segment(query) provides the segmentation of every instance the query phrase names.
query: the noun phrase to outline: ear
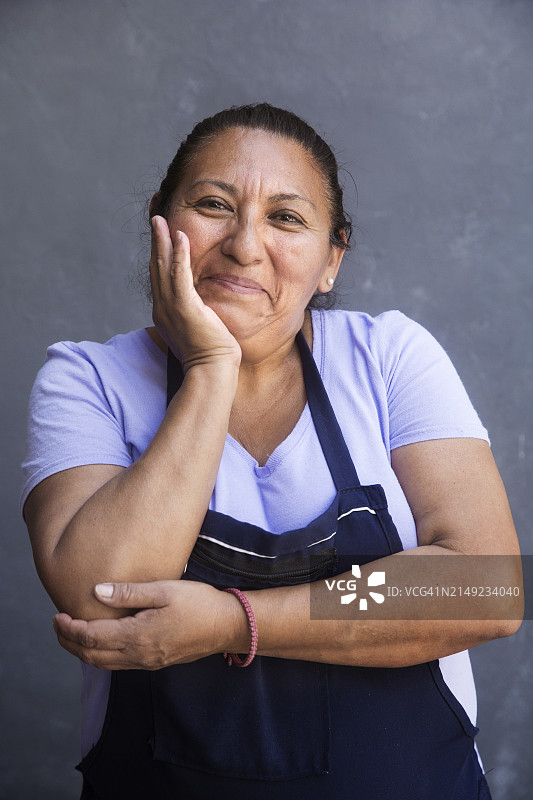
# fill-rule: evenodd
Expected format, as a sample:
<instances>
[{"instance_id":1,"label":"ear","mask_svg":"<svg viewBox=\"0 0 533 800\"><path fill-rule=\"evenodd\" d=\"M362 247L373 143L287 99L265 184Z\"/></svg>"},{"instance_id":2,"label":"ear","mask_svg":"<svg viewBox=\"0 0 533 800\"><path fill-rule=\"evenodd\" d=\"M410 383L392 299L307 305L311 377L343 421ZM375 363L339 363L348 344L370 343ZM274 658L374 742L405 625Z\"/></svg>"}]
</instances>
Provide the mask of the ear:
<instances>
[{"instance_id":1,"label":"ear","mask_svg":"<svg viewBox=\"0 0 533 800\"><path fill-rule=\"evenodd\" d=\"M345 250L332 244L330 254L327 265L324 270L318 285L317 290L321 293L327 293L332 289L338 274ZM345 232L343 229L341 236L345 242L347 241Z\"/></svg>"},{"instance_id":2,"label":"ear","mask_svg":"<svg viewBox=\"0 0 533 800\"><path fill-rule=\"evenodd\" d=\"M154 214L154 209L156 209L160 202L161 196L159 191L157 191L152 197L150 201L149 208L149 215L150 217Z\"/></svg>"}]
</instances>

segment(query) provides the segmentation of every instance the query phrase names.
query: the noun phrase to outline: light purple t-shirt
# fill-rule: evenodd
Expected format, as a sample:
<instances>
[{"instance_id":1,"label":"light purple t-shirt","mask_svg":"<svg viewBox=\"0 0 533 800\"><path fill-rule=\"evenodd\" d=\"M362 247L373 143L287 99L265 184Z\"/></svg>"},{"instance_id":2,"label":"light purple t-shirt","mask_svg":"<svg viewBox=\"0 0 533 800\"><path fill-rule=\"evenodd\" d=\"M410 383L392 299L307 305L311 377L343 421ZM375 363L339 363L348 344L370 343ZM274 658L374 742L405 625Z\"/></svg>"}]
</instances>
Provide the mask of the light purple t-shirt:
<instances>
[{"instance_id":1,"label":"light purple t-shirt","mask_svg":"<svg viewBox=\"0 0 533 800\"><path fill-rule=\"evenodd\" d=\"M431 439L465 437L487 439L487 435L454 368L443 349L426 330L396 310L374 317L354 311L312 311L314 356L362 484L382 483L404 550L417 546L415 525L410 509L390 464L390 451L400 446ZM21 504L37 484L52 473L77 466L100 463L128 466L146 449L164 416L166 403L166 357L144 329L114 337L105 344L64 342L49 347L46 361L35 382L30 401L29 432ZM231 436L227 436L210 508L278 534L304 526L328 508L336 492L307 407L293 430L268 459L266 466L260 466ZM83 665L84 679L83 697L82 752L86 753L99 737L107 700L110 674ZM439 659L445 680L475 724L476 698L468 652Z\"/></svg>"}]
</instances>

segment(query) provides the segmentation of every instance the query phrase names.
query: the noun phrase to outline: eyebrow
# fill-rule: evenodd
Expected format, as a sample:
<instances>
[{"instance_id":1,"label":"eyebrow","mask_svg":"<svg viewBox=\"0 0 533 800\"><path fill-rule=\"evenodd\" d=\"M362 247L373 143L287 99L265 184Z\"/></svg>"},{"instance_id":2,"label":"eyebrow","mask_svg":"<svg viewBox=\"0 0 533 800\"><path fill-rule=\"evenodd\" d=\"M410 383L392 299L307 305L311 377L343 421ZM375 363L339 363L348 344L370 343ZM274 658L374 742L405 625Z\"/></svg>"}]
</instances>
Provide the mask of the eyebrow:
<instances>
[{"instance_id":1,"label":"eyebrow","mask_svg":"<svg viewBox=\"0 0 533 800\"><path fill-rule=\"evenodd\" d=\"M213 179L203 179L192 184L190 188L191 190L200 185L207 184L214 185L234 197L237 197L237 190L233 185ZM316 210L315 204L307 198L296 193L278 193L269 197L269 201L274 203L286 201L299 200L306 203Z\"/></svg>"},{"instance_id":2,"label":"eyebrow","mask_svg":"<svg viewBox=\"0 0 533 800\"><path fill-rule=\"evenodd\" d=\"M315 204L309 199L295 193L280 193L270 197L269 200L274 203L279 202L296 200L300 200L310 205L313 209L317 210Z\"/></svg>"}]
</instances>

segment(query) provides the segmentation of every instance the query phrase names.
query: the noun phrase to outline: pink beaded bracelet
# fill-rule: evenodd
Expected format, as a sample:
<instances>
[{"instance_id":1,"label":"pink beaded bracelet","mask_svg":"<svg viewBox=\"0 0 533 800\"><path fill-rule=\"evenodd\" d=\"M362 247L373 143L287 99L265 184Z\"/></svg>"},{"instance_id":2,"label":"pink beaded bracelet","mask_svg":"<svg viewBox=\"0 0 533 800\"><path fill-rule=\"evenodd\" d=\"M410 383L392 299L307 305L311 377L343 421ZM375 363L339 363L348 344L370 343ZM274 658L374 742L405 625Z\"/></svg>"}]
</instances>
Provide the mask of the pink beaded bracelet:
<instances>
[{"instance_id":1,"label":"pink beaded bracelet","mask_svg":"<svg viewBox=\"0 0 533 800\"><path fill-rule=\"evenodd\" d=\"M233 594L238 598L246 613L250 630L251 636L250 650L247 656L244 660L237 654L224 653L224 658L227 659L229 667L233 664L240 667L247 667L253 660L257 652L258 636L257 626L255 616L252 608L246 596L238 589L229 587L224 590Z\"/></svg>"}]
</instances>

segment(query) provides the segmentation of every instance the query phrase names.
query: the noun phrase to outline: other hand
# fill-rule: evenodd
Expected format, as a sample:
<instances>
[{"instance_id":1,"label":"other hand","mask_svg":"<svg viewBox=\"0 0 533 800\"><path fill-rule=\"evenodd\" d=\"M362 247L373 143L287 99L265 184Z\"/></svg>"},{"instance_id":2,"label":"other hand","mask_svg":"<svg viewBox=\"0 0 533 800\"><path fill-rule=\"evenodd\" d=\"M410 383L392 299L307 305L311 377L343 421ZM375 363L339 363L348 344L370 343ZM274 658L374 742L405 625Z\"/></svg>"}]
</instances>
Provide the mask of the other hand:
<instances>
[{"instance_id":1,"label":"other hand","mask_svg":"<svg viewBox=\"0 0 533 800\"><path fill-rule=\"evenodd\" d=\"M156 670L172 664L189 662L225 650L233 621L238 625L246 625L246 619L231 595L200 582L180 580L145 583L117 583L101 584L95 590L96 598L107 606L137 610L131 615L116 619L102 619L87 621L72 618L66 613L56 614L53 622L60 645L86 663L100 668L109 670L134 669ZM105 597L102 587L106 587L111 594Z\"/></svg>"}]
</instances>

